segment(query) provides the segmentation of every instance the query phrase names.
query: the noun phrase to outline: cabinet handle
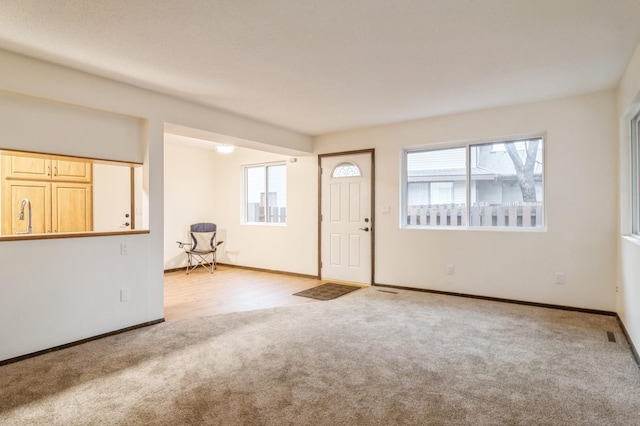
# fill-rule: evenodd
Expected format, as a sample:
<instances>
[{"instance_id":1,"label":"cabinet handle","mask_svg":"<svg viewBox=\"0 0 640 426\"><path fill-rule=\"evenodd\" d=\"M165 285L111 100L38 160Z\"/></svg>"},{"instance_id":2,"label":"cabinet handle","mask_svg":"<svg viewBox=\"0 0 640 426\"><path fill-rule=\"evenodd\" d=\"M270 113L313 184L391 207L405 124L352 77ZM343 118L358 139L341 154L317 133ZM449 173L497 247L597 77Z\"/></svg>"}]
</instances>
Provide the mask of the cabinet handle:
<instances>
[{"instance_id":1,"label":"cabinet handle","mask_svg":"<svg viewBox=\"0 0 640 426\"><path fill-rule=\"evenodd\" d=\"M47 176L51 176L51 167L49 166L47 166Z\"/></svg>"},{"instance_id":2,"label":"cabinet handle","mask_svg":"<svg viewBox=\"0 0 640 426\"><path fill-rule=\"evenodd\" d=\"M58 176L58 172L57 167L54 167L54 176Z\"/></svg>"}]
</instances>

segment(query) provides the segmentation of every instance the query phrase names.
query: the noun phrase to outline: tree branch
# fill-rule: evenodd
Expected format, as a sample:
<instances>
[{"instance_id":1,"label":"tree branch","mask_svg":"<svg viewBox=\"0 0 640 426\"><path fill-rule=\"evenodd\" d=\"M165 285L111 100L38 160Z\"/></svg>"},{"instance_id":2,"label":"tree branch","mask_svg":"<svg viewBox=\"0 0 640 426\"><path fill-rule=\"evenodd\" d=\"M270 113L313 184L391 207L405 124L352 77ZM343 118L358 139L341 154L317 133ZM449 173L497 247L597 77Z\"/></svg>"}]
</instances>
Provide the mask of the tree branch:
<instances>
[{"instance_id":1,"label":"tree branch","mask_svg":"<svg viewBox=\"0 0 640 426\"><path fill-rule=\"evenodd\" d=\"M513 163L517 173L523 173L524 169L524 166L515 146L514 142L509 143L504 143L505 148Z\"/></svg>"},{"instance_id":2,"label":"tree branch","mask_svg":"<svg viewBox=\"0 0 640 426\"><path fill-rule=\"evenodd\" d=\"M527 142L527 157L526 159L525 170L530 171L533 173L534 171L537 154L539 143L539 139L538 139Z\"/></svg>"}]
</instances>

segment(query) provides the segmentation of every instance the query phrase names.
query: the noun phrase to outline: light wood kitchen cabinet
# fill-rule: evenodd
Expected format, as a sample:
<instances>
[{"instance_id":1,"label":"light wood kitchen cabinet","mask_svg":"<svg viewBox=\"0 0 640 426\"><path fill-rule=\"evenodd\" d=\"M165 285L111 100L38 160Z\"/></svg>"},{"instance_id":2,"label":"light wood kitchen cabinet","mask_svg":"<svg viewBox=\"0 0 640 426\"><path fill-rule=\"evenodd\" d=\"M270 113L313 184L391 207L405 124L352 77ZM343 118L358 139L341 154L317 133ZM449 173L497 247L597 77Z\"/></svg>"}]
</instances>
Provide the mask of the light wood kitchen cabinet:
<instances>
[{"instance_id":1,"label":"light wood kitchen cabinet","mask_svg":"<svg viewBox=\"0 0 640 426\"><path fill-rule=\"evenodd\" d=\"M33 233L78 232L88 232L93 230L93 202L92 167L91 163L70 158L37 155L31 156L20 153L15 155L2 152L2 235L11 235L17 233L26 233L28 229L28 206L24 207L24 219L19 221L22 200L27 199L31 202L32 223Z\"/></svg>"},{"instance_id":2,"label":"light wood kitchen cabinet","mask_svg":"<svg viewBox=\"0 0 640 426\"><path fill-rule=\"evenodd\" d=\"M46 182L32 181L4 180L2 188L2 235L23 234L28 232L28 208L26 205L23 210L24 216L23 220L18 219L22 200L29 199L31 203L31 209L33 233L44 233L51 232L51 183Z\"/></svg>"},{"instance_id":3,"label":"light wood kitchen cabinet","mask_svg":"<svg viewBox=\"0 0 640 426\"><path fill-rule=\"evenodd\" d=\"M92 166L90 162L67 158L54 156L29 156L21 154L11 155L3 154L3 165L2 163L3 176L8 179L35 180L40 180L89 183L92 183Z\"/></svg>"},{"instance_id":4,"label":"light wood kitchen cabinet","mask_svg":"<svg viewBox=\"0 0 640 426\"><path fill-rule=\"evenodd\" d=\"M52 183L51 223L53 227L52 232L87 232L93 230L92 223L92 190L91 185L76 183L57 183Z\"/></svg>"}]
</instances>

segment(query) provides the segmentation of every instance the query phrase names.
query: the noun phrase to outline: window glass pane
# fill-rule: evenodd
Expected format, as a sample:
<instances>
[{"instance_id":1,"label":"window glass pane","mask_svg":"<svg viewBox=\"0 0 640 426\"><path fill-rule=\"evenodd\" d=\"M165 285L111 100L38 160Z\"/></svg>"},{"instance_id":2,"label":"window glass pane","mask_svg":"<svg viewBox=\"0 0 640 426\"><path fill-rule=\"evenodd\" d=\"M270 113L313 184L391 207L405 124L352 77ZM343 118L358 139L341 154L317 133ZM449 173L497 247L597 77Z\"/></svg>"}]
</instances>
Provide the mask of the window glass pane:
<instances>
[{"instance_id":1,"label":"window glass pane","mask_svg":"<svg viewBox=\"0 0 640 426\"><path fill-rule=\"evenodd\" d=\"M406 157L407 163L406 176L406 225L435 226L458 226L466 224L466 147L426 151L407 152Z\"/></svg>"},{"instance_id":2,"label":"window glass pane","mask_svg":"<svg viewBox=\"0 0 640 426\"><path fill-rule=\"evenodd\" d=\"M542 213L543 209L543 143L541 137L528 140L470 145L470 181L471 191L470 226L527 227L541 227L543 223Z\"/></svg>"},{"instance_id":3,"label":"window glass pane","mask_svg":"<svg viewBox=\"0 0 640 426\"><path fill-rule=\"evenodd\" d=\"M286 165L277 165L267 167L268 175L267 179L268 183L268 199L267 201L268 209L267 222L282 223L286 222Z\"/></svg>"},{"instance_id":4,"label":"window glass pane","mask_svg":"<svg viewBox=\"0 0 640 426\"><path fill-rule=\"evenodd\" d=\"M286 223L286 164L279 164L277 165L271 165L249 166L245 167L245 223L262 223L266 222L277 223Z\"/></svg>"},{"instance_id":5,"label":"window glass pane","mask_svg":"<svg viewBox=\"0 0 640 426\"><path fill-rule=\"evenodd\" d=\"M246 202L246 222L264 222L266 218L265 213L265 191L266 185L265 166L259 166L257 167L249 167L245 168Z\"/></svg>"},{"instance_id":6,"label":"window glass pane","mask_svg":"<svg viewBox=\"0 0 640 426\"><path fill-rule=\"evenodd\" d=\"M404 176L405 190L403 195L404 225L434 227L495 227L540 229L544 226L544 200L543 137L488 143L467 144L456 148L406 152ZM635 175L636 186L640 187L640 182Z\"/></svg>"},{"instance_id":7,"label":"window glass pane","mask_svg":"<svg viewBox=\"0 0 640 426\"><path fill-rule=\"evenodd\" d=\"M432 182L430 185L430 196L431 204L451 204L453 201L453 182Z\"/></svg>"},{"instance_id":8,"label":"window glass pane","mask_svg":"<svg viewBox=\"0 0 640 426\"><path fill-rule=\"evenodd\" d=\"M429 203L429 196L430 186L428 182L408 182L407 201L409 206L415 206L428 205Z\"/></svg>"}]
</instances>

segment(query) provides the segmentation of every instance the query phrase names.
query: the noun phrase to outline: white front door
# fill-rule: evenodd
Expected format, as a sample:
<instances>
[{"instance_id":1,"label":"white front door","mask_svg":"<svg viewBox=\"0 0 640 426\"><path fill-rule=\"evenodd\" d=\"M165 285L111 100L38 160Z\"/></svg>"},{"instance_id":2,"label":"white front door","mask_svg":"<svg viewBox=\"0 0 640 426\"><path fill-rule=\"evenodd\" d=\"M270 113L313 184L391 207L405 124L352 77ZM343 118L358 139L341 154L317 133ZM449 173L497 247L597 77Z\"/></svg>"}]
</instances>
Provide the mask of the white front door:
<instances>
[{"instance_id":1,"label":"white front door","mask_svg":"<svg viewBox=\"0 0 640 426\"><path fill-rule=\"evenodd\" d=\"M372 186L372 152L321 157L321 270L321 279L372 285L372 245L373 219L371 214Z\"/></svg>"}]
</instances>

